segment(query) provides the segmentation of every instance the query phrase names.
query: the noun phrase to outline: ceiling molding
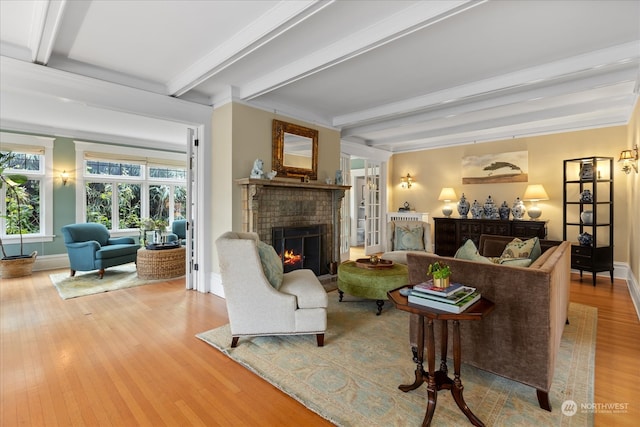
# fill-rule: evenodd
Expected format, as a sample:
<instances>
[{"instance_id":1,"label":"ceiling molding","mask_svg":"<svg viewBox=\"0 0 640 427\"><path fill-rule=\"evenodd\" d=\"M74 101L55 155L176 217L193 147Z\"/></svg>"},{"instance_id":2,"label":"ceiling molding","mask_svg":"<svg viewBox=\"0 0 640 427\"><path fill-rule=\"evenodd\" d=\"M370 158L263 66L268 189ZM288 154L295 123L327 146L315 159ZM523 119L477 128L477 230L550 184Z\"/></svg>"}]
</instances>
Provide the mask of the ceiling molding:
<instances>
[{"instance_id":1,"label":"ceiling molding","mask_svg":"<svg viewBox=\"0 0 640 427\"><path fill-rule=\"evenodd\" d=\"M336 0L308 0L306 1L282 1L275 7L255 21L245 27L231 39L219 45L207 55L190 66L182 73L167 83L167 93L173 96L180 96L192 89L203 82L287 31L332 3Z\"/></svg>"},{"instance_id":2,"label":"ceiling molding","mask_svg":"<svg viewBox=\"0 0 640 427\"><path fill-rule=\"evenodd\" d=\"M482 4L487 0L478 1L459 0L457 1L437 1L421 2L402 10L395 14L324 48L306 55L297 60L282 67L243 86L240 91L240 97L245 100L250 100L351 59L448 18Z\"/></svg>"},{"instance_id":3,"label":"ceiling molding","mask_svg":"<svg viewBox=\"0 0 640 427\"><path fill-rule=\"evenodd\" d=\"M67 1L65 0L50 0L40 3L36 2L36 7L43 15L41 25L37 25L32 28L32 39L37 41L32 47L32 61L39 64L47 64L51 56L60 25L63 16Z\"/></svg>"},{"instance_id":4,"label":"ceiling molding","mask_svg":"<svg viewBox=\"0 0 640 427\"><path fill-rule=\"evenodd\" d=\"M441 105L479 95L532 85L578 73L627 60L637 62L640 58L640 52L638 48L640 40L591 53L576 56L558 61L470 83L380 106L350 114L335 117L333 122L334 126L341 127L351 126L356 124L411 113L437 105Z\"/></svg>"}]
</instances>

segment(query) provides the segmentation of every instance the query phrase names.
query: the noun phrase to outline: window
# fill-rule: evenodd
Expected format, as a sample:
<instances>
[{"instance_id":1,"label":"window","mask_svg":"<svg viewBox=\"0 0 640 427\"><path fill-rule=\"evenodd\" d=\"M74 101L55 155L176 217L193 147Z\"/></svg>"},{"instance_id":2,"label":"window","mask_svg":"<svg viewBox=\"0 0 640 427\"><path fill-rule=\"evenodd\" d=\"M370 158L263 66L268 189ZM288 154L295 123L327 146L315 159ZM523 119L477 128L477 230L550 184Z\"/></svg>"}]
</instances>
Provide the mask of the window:
<instances>
[{"instance_id":1,"label":"window","mask_svg":"<svg viewBox=\"0 0 640 427\"><path fill-rule=\"evenodd\" d=\"M84 209L82 213L83 220L87 222L100 222L112 231L124 231L138 228L141 218L163 219L168 224L175 220L186 217L186 156L181 153L168 153L139 149L127 149L125 155L106 151L94 151L98 149L109 150L112 146L83 143L76 142L78 159L82 164L83 176L83 191ZM168 158L157 158L164 155Z\"/></svg>"},{"instance_id":2,"label":"window","mask_svg":"<svg viewBox=\"0 0 640 427\"><path fill-rule=\"evenodd\" d=\"M25 175L28 180L16 189L16 194L8 193L5 185L0 191L0 198L3 202L0 206L0 228L3 241L8 244L18 243L21 232L24 242L39 242L52 240L52 205L53 177L46 172L52 170L52 159L53 139L28 135L21 135L1 132L0 136L2 144L0 150L3 154L12 153L11 159L4 173ZM15 199L17 195L19 202Z\"/></svg>"}]
</instances>

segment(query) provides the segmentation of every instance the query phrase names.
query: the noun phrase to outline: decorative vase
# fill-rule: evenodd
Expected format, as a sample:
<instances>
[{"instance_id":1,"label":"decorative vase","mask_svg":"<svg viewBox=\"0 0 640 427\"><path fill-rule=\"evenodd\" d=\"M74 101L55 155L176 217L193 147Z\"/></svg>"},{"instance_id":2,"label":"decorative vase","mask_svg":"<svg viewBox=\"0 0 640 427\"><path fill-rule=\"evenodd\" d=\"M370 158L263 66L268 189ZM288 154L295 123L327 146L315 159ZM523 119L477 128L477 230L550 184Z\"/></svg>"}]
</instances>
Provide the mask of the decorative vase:
<instances>
[{"instance_id":1,"label":"decorative vase","mask_svg":"<svg viewBox=\"0 0 640 427\"><path fill-rule=\"evenodd\" d=\"M593 196L590 190L586 189L580 195L580 202L585 203L592 203L593 201Z\"/></svg>"},{"instance_id":2,"label":"decorative vase","mask_svg":"<svg viewBox=\"0 0 640 427\"><path fill-rule=\"evenodd\" d=\"M463 192L462 195L457 205L457 210L460 216L460 218L466 219L468 215L470 209L470 205L465 196Z\"/></svg>"},{"instance_id":3,"label":"decorative vase","mask_svg":"<svg viewBox=\"0 0 640 427\"><path fill-rule=\"evenodd\" d=\"M477 200L474 200L473 204L471 206L470 210L472 215L472 219L481 219L484 211L483 207L479 204Z\"/></svg>"},{"instance_id":4,"label":"decorative vase","mask_svg":"<svg viewBox=\"0 0 640 427\"><path fill-rule=\"evenodd\" d=\"M490 219L496 219L498 216L498 212L494 202L491 196L489 195L485 202L484 207L484 212L485 218Z\"/></svg>"},{"instance_id":5,"label":"decorative vase","mask_svg":"<svg viewBox=\"0 0 640 427\"><path fill-rule=\"evenodd\" d=\"M580 217L583 223L587 225L592 225L593 223L593 211L589 210L585 210L587 211L583 211L580 215Z\"/></svg>"},{"instance_id":6,"label":"decorative vase","mask_svg":"<svg viewBox=\"0 0 640 427\"><path fill-rule=\"evenodd\" d=\"M503 201L502 205L499 208L499 216L501 220L508 220L510 215L511 210L506 201Z\"/></svg>"},{"instance_id":7,"label":"decorative vase","mask_svg":"<svg viewBox=\"0 0 640 427\"><path fill-rule=\"evenodd\" d=\"M580 179L583 180L589 180L593 179L594 173L594 167L593 163L590 162L586 162L581 165L580 172Z\"/></svg>"},{"instance_id":8,"label":"decorative vase","mask_svg":"<svg viewBox=\"0 0 640 427\"><path fill-rule=\"evenodd\" d=\"M515 220L519 220L523 219L526 209L523 202L522 201L519 197L517 197L512 207L511 212Z\"/></svg>"},{"instance_id":9,"label":"decorative vase","mask_svg":"<svg viewBox=\"0 0 640 427\"><path fill-rule=\"evenodd\" d=\"M593 244L593 239L592 235L587 232L583 232L578 235L578 240L580 245L583 246L592 246Z\"/></svg>"}]
</instances>

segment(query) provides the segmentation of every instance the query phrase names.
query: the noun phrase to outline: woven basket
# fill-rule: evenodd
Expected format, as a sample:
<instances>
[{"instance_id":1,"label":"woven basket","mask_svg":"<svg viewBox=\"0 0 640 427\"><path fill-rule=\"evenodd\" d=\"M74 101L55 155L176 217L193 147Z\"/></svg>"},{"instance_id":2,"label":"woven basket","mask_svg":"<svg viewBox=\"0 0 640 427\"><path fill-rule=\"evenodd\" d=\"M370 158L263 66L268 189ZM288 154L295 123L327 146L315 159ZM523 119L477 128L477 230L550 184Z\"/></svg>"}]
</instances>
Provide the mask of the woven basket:
<instances>
[{"instance_id":1,"label":"woven basket","mask_svg":"<svg viewBox=\"0 0 640 427\"><path fill-rule=\"evenodd\" d=\"M185 275L186 267L186 252L184 247L180 247L175 249L149 250L142 248L137 251L137 270L138 276L142 279L166 279Z\"/></svg>"},{"instance_id":2,"label":"woven basket","mask_svg":"<svg viewBox=\"0 0 640 427\"><path fill-rule=\"evenodd\" d=\"M0 259L0 277L5 279L22 277L32 275L33 267L37 257L37 250L31 253L30 258Z\"/></svg>"}]
</instances>

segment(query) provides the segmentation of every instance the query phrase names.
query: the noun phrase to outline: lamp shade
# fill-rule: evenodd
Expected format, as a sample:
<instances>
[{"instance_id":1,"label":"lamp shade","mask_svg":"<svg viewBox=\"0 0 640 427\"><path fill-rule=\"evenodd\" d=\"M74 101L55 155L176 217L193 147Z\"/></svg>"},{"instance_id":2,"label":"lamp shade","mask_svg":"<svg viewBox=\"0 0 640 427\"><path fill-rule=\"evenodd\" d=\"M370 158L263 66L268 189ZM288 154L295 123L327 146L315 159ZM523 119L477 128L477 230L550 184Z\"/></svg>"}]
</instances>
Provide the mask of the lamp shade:
<instances>
[{"instance_id":1,"label":"lamp shade","mask_svg":"<svg viewBox=\"0 0 640 427\"><path fill-rule=\"evenodd\" d=\"M441 192L438 199L440 201L448 201L455 200L457 197L455 192L453 188L442 188Z\"/></svg>"},{"instance_id":2,"label":"lamp shade","mask_svg":"<svg viewBox=\"0 0 640 427\"><path fill-rule=\"evenodd\" d=\"M620 157L618 161L635 160L635 157L632 150L623 150L620 155Z\"/></svg>"},{"instance_id":3,"label":"lamp shade","mask_svg":"<svg viewBox=\"0 0 640 427\"><path fill-rule=\"evenodd\" d=\"M531 201L548 200L549 198L543 186L539 184L534 185L529 185L524 193L523 200Z\"/></svg>"}]
</instances>

